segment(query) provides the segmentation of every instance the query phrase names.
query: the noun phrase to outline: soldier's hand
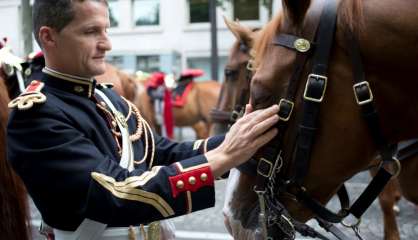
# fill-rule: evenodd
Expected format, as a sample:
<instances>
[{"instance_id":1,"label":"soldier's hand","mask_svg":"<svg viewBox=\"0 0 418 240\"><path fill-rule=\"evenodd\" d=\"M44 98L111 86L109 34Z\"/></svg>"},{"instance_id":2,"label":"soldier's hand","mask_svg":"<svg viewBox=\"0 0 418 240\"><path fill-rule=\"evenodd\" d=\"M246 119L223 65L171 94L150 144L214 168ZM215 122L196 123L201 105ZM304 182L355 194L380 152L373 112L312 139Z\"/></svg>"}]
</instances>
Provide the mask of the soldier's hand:
<instances>
[{"instance_id":1,"label":"soldier's hand","mask_svg":"<svg viewBox=\"0 0 418 240\"><path fill-rule=\"evenodd\" d=\"M278 122L278 115L277 115L279 108L277 104L265 109L253 111L251 105L247 105L244 116L237 121L231 128L225 137L225 139L221 145L211 151L207 152L206 156L211 166L214 176L216 177L220 176L228 170L245 162L253 156L259 148L270 141L277 133L277 129L272 127Z\"/></svg>"}]
</instances>

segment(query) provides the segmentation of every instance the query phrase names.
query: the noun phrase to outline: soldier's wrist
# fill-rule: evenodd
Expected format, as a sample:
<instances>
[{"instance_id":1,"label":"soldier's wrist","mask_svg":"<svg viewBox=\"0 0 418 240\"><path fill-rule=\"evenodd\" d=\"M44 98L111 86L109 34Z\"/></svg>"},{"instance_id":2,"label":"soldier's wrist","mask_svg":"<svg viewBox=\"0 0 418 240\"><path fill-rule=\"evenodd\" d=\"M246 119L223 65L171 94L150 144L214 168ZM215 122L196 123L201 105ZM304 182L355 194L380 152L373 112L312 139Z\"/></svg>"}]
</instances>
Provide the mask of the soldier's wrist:
<instances>
[{"instance_id":1,"label":"soldier's wrist","mask_svg":"<svg viewBox=\"0 0 418 240\"><path fill-rule=\"evenodd\" d=\"M231 165L231 161L228 156L221 151L218 151L215 149L206 153L205 152L205 157L206 157L208 161L213 174L214 178L217 178L221 176L235 166L229 166Z\"/></svg>"}]
</instances>

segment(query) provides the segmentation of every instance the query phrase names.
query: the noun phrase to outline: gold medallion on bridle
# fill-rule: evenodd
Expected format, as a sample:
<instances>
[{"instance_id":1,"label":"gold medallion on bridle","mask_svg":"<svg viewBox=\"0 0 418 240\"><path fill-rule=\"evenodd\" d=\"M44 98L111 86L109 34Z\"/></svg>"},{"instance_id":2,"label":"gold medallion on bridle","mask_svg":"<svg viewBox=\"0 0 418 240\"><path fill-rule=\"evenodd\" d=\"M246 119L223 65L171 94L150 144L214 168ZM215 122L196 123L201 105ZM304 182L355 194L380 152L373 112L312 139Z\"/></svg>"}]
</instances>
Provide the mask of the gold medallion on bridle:
<instances>
[{"instance_id":1,"label":"gold medallion on bridle","mask_svg":"<svg viewBox=\"0 0 418 240\"><path fill-rule=\"evenodd\" d=\"M310 42L308 40L301 38L297 39L294 43L294 47L300 52L307 52L310 48Z\"/></svg>"}]
</instances>

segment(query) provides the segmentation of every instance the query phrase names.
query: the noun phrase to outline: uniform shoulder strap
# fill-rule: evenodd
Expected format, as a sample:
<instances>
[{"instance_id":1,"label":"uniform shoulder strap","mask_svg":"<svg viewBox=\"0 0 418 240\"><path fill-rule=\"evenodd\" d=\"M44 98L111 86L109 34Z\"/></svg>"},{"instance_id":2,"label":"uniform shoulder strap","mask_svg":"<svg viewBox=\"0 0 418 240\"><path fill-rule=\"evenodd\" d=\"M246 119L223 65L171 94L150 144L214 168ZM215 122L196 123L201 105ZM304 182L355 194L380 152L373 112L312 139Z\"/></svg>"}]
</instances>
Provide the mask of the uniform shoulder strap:
<instances>
[{"instance_id":1,"label":"uniform shoulder strap","mask_svg":"<svg viewBox=\"0 0 418 240\"><path fill-rule=\"evenodd\" d=\"M18 97L9 102L8 107L12 109L17 107L18 110L27 110L31 108L36 104L41 104L45 103L47 99L46 97L41 91L44 86L44 83L38 80L33 80L29 85L24 92L19 95Z\"/></svg>"}]
</instances>

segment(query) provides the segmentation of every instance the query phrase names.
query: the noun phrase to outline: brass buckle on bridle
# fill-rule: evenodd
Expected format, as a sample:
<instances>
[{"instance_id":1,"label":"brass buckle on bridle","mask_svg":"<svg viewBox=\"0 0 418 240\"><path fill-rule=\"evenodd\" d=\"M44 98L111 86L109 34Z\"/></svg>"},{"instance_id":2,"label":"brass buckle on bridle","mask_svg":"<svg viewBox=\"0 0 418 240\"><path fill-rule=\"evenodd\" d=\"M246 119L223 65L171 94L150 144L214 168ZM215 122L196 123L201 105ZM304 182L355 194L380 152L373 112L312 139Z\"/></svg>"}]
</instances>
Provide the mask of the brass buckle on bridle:
<instances>
[{"instance_id":1,"label":"brass buckle on bridle","mask_svg":"<svg viewBox=\"0 0 418 240\"><path fill-rule=\"evenodd\" d=\"M306 84L304 92L303 97L305 100L319 103L322 102L322 101L324 97L327 85L327 77L322 75L313 74L309 74ZM321 86L320 85L321 89L322 87L320 96L312 96L313 90L311 89L315 83L319 82L321 81L323 82Z\"/></svg>"},{"instance_id":2,"label":"brass buckle on bridle","mask_svg":"<svg viewBox=\"0 0 418 240\"><path fill-rule=\"evenodd\" d=\"M260 158L257 169L257 173L262 176L268 178L270 178L273 172L273 164L271 162L264 158ZM263 165L265 166L269 169L266 171L260 169L265 169L261 166Z\"/></svg>"},{"instance_id":3,"label":"brass buckle on bridle","mask_svg":"<svg viewBox=\"0 0 418 240\"><path fill-rule=\"evenodd\" d=\"M367 81L364 81L353 85L353 88L355 99L358 105L363 105L369 103L373 101L373 95L371 90L370 85ZM360 95L365 94L367 95L366 98L365 98ZM366 89L366 93L365 91Z\"/></svg>"},{"instance_id":4,"label":"brass buckle on bridle","mask_svg":"<svg viewBox=\"0 0 418 240\"><path fill-rule=\"evenodd\" d=\"M281 99L279 102L279 113L278 111L279 120L284 121L288 121L290 118L293 111L294 105L295 104L291 101L286 99Z\"/></svg>"}]
</instances>

